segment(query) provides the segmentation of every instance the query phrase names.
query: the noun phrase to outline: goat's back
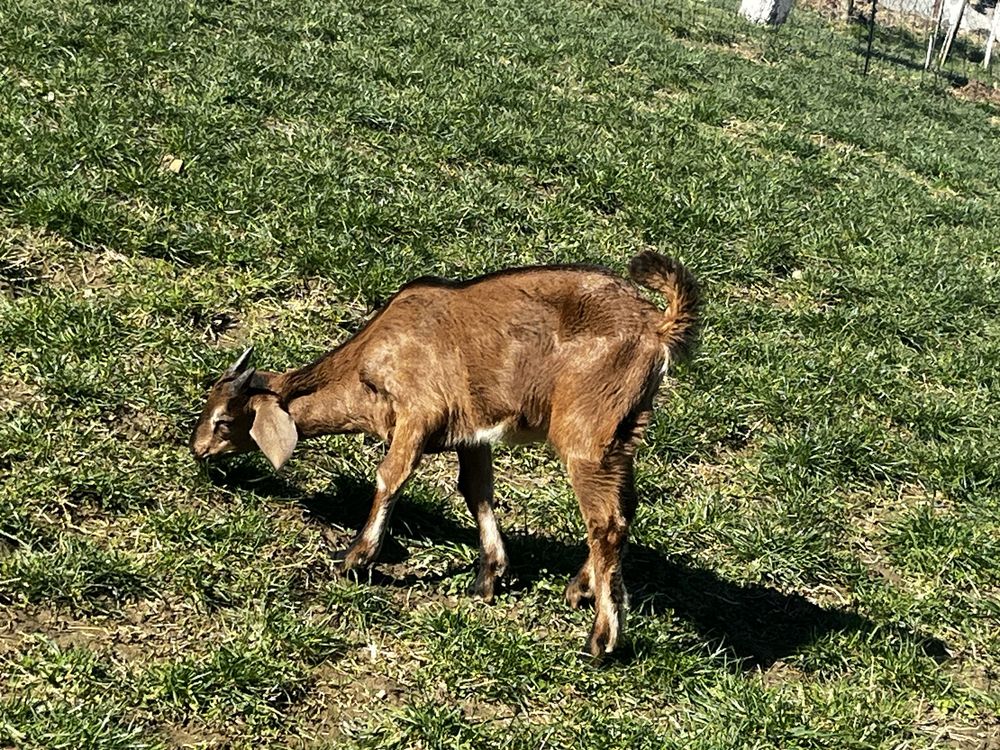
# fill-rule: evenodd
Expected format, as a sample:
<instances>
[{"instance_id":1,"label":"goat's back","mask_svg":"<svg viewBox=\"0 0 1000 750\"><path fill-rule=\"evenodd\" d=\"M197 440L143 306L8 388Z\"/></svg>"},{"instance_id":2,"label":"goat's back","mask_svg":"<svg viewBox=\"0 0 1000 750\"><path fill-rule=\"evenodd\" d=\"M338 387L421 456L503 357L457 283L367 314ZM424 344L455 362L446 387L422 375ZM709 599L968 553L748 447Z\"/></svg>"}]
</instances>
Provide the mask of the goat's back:
<instances>
[{"instance_id":1,"label":"goat's back","mask_svg":"<svg viewBox=\"0 0 1000 750\"><path fill-rule=\"evenodd\" d=\"M363 376L394 401L394 408L432 421L441 446L497 439L539 439L548 437L554 421L618 422L657 386L665 354L655 330L663 312L639 296L634 286L605 270L573 266L514 269L462 283L423 278L405 286L358 336Z\"/></svg>"}]
</instances>

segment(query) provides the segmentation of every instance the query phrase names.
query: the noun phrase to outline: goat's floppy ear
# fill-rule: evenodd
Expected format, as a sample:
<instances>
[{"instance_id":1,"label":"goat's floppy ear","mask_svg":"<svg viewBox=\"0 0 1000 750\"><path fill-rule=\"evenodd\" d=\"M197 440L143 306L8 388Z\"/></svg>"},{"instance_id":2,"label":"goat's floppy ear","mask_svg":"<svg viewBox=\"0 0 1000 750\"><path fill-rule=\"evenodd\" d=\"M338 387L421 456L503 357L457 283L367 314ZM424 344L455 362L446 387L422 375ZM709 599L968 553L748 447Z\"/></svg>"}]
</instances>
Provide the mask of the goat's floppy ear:
<instances>
[{"instance_id":1,"label":"goat's floppy ear","mask_svg":"<svg viewBox=\"0 0 1000 750\"><path fill-rule=\"evenodd\" d=\"M288 412L281 408L275 398L260 398L255 405L255 418L249 433L276 470L281 468L290 457L297 442L298 436L296 425Z\"/></svg>"}]
</instances>

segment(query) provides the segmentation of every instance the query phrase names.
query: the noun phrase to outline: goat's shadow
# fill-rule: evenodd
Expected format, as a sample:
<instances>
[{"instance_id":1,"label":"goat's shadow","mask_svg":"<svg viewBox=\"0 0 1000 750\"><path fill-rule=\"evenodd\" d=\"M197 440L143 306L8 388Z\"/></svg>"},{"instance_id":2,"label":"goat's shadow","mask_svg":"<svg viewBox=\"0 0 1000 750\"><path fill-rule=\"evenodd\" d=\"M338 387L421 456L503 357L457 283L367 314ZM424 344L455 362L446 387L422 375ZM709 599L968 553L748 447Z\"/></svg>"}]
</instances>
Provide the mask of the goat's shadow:
<instances>
[{"instance_id":1,"label":"goat's shadow","mask_svg":"<svg viewBox=\"0 0 1000 750\"><path fill-rule=\"evenodd\" d=\"M767 669L776 662L794 654L830 633L870 632L880 629L884 636L915 643L924 655L941 662L948 657L945 642L895 625L881 626L850 610L822 607L795 593L785 593L765 585L731 582L684 556L672 556L645 545L631 543L624 570L633 612L652 617L669 611L692 626L708 650L724 654L739 669ZM309 496L276 475L263 475L245 465L211 475L214 482L249 489L258 494L293 501L330 531L334 544L345 546L365 522L374 488L370 483L350 476L337 476L328 491ZM373 585L407 587L417 583L434 583L455 574L460 568L432 574L397 573L408 553L397 538L478 545L478 537L471 520L466 527L406 500L405 495L397 505L379 562L367 577ZM575 573L586 556L585 543L571 544L545 536L508 532L505 536L512 563L512 591L531 589L542 577L553 574L568 577ZM379 566L392 569L392 574L379 570Z\"/></svg>"}]
</instances>

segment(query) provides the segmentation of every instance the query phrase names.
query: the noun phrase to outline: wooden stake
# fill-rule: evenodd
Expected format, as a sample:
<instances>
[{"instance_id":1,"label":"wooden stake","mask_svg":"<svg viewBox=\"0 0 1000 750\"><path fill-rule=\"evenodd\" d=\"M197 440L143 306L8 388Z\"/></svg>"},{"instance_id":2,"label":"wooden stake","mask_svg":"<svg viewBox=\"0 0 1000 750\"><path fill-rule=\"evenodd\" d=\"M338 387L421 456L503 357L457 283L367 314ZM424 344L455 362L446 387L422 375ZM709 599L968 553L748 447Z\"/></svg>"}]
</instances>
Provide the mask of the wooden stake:
<instances>
[{"instance_id":1,"label":"wooden stake","mask_svg":"<svg viewBox=\"0 0 1000 750\"><path fill-rule=\"evenodd\" d=\"M945 63L950 52L951 47L960 26L966 4L966 0L957 0L949 19L949 27L939 61L939 66Z\"/></svg>"},{"instance_id":2,"label":"wooden stake","mask_svg":"<svg viewBox=\"0 0 1000 750\"><path fill-rule=\"evenodd\" d=\"M932 32L928 40L927 52L924 65L924 70L929 70L933 54L934 48L936 45L938 36L940 32L944 9L945 0L935 0L932 15L934 18Z\"/></svg>"},{"instance_id":3,"label":"wooden stake","mask_svg":"<svg viewBox=\"0 0 1000 750\"><path fill-rule=\"evenodd\" d=\"M986 46L983 67L989 69L991 56L993 45L1000 30L1000 7L994 6L989 36Z\"/></svg>"}]
</instances>

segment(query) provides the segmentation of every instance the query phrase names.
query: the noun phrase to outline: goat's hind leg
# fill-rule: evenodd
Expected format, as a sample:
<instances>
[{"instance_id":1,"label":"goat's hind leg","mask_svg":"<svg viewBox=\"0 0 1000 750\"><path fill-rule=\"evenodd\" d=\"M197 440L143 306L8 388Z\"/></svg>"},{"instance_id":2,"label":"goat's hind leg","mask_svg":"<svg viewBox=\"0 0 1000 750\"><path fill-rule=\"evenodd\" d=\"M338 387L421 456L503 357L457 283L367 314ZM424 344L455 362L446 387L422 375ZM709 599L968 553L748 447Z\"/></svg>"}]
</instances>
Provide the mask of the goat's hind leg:
<instances>
[{"instance_id":1,"label":"goat's hind leg","mask_svg":"<svg viewBox=\"0 0 1000 750\"><path fill-rule=\"evenodd\" d=\"M504 543L493 511L493 475L491 450L488 444L458 448L459 470L458 487L477 523L480 540L480 551L477 577L472 587L472 592L487 601L493 601L498 586L507 570L508 559Z\"/></svg>"},{"instance_id":2,"label":"goat's hind leg","mask_svg":"<svg viewBox=\"0 0 1000 750\"><path fill-rule=\"evenodd\" d=\"M569 582L564 591L564 598L571 608L578 609L594 599L593 582L593 572L590 554L577 573Z\"/></svg>"},{"instance_id":3,"label":"goat's hind leg","mask_svg":"<svg viewBox=\"0 0 1000 750\"><path fill-rule=\"evenodd\" d=\"M588 652L597 659L614 650L622 632L627 604L627 597L622 574L622 556L634 507L634 497L631 456L623 450L612 450L599 461L575 459L567 459L567 469L587 527L589 555L585 568L589 567L590 587L593 592L595 615L593 625L588 638Z\"/></svg>"},{"instance_id":4,"label":"goat's hind leg","mask_svg":"<svg viewBox=\"0 0 1000 750\"><path fill-rule=\"evenodd\" d=\"M618 483L618 506L627 531L633 520L637 505L637 497L635 493L632 456L637 437L631 441L615 443L604 462L609 465L606 470L614 477L613 481ZM568 583L564 592L564 598L573 609L577 609L593 601L595 594L595 574L593 548L591 548L586 559L577 573ZM642 413L639 419L642 426L648 421L648 413Z\"/></svg>"}]
</instances>

